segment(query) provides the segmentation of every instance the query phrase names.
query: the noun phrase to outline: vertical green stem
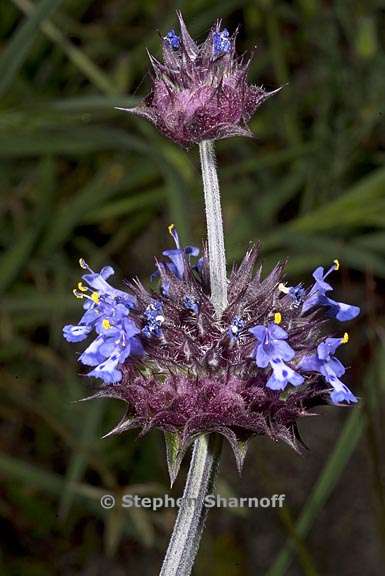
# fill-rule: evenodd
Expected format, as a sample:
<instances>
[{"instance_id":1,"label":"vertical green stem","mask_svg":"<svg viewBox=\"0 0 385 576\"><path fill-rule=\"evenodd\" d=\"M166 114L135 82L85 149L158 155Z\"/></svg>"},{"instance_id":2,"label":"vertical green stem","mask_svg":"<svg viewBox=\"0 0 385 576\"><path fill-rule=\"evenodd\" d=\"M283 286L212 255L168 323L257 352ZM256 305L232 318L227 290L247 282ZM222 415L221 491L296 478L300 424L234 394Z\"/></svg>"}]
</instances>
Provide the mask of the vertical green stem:
<instances>
[{"instance_id":1,"label":"vertical green stem","mask_svg":"<svg viewBox=\"0 0 385 576\"><path fill-rule=\"evenodd\" d=\"M184 491L182 504L180 508L161 571L159 576L190 576L204 528L207 509L204 501L207 494L213 489L222 447L222 439L217 434L201 435L195 442L188 475ZM227 304L227 282L223 227L219 187L216 167L214 145L212 141L205 141L199 144L205 202L208 239L211 299L219 319Z\"/></svg>"},{"instance_id":2,"label":"vertical green stem","mask_svg":"<svg viewBox=\"0 0 385 576\"><path fill-rule=\"evenodd\" d=\"M195 442L188 475L183 495L183 501L180 508L161 571L159 576L189 576L197 553L204 526L207 511L204 504L205 497L213 488L218 465L222 442L221 438L213 434L200 436Z\"/></svg>"},{"instance_id":3,"label":"vertical green stem","mask_svg":"<svg viewBox=\"0 0 385 576\"><path fill-rule=\"evenodd\" d=\"M227 305L227 287L226 264L222 215L219 186L216 167L214 144L212 141L204 141L199 144L205 202L209 257L211 296L212 301L219 318Z\"/></svg>"}]
</instances>

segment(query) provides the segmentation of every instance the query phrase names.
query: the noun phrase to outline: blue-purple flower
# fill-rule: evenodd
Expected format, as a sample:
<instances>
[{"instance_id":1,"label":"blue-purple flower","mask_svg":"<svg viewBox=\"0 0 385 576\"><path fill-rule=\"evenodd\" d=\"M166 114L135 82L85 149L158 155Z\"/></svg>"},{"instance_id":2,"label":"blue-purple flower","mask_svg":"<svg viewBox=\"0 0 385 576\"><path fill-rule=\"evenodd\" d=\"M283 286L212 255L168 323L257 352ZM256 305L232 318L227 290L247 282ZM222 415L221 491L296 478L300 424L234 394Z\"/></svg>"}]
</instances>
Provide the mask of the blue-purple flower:
<instances>
[{"instance_id":1,"label":"blue-purple flower","mask_svg":"<svg viewBox=\"0 0 385 576\"><path fill-rule=\"evenodd\" d=\"M240 336L241 331L244 329L245 325L245 321L241 318L239 316L235 316L232 321L228 330L228 333L231 341L238 340Z\"/></svg>"},{"instance_id":2,"label":"blue-purple flower","mask_svg":"<svg viewBox=\"0 0 385 576\"><path fill-rule=\"evenodd\" d=\"M89 271L81 277L84 282L79 282L77 287L74 291L75 296L84 301L85 312L77 325L65 325L62 333L68 342L79 342L85 339L94 331L96 338L79 357L79 361L85 365L95 367L88 375L100 378L107 383L114 383L121 380L122 375L120 367L130 355L139 356L143 354L143 347L137 335L141 332L129 316L131 310L135 304L135 298L126 292L116 289L106 281L114 272L111 267L105 267L98 273L94 272L82 258L80 264L82 268Z\"/></svg>"},{"instance_id":3,"label":"blue-purple flower","mask_svg":"<svg viewBox=\"0 0 385 576\"><path fill-rule=\"evenodd\" d=\"M148 305L143 314L144 318L146 319L144 327L142 329L143 334L148 338L161 336L161 328L163 323L165 319L163 313L163 307L161 302L155 300Z\"/></svg>"},{"instance_id":4,"label":"blue-purple flower","mask_svg":"<svg viewBox=\"0 0 385 576\"><path fill-rule=\"evenodd\" d=\"M315 372L321 374L327 383L334 389L330 394L333 404L339 404L344 402L351 403L357 403L357 398L339 378L345 374L345 368L341 362L334 355L338 347L342 344L348 342L348 336L346 332L343 338L328 338L319 344L315 353L304 357L298 367L304 371Z\"/></svg>"},{"instance_id":5,"label":"blue-purple flower","mask_svg":"<svg viewBox=\"0 0 385 576\"><path fill-rule=\"evenodd\" d=\"M341 321L347 321L355 318L360 312L360 307L339 302L338 302L328 297L326 293L332 291L332 287L326 280L330 273L336 270L338 270L340 265L338 260L335 260L333 266L332 265L325 274L324 268L321 266L314 271L313 276L315 282L308 295L304 300L302 308L302 312L305 313L317 306L324 306L328 308L330 315Z\"/></svg>"},{"instance_id":6,"label":"blue-purple flower","mask_svg":"<svg viewBox=\"0 0 385 576\"><path fill-rule=\"evenodd\" d=\"M225 28L223 30L217 29L213 34L212 40L213 48L213 52L214 56L218 57L227 54L231 51L232 47L232 43L230 37L229 31Z\"/></svg>"},{"instance_id":7,"label":"blue-purple flower","mask_svg":"<svg viewBox=\"0 0 385 576\"><path fill-rule=\"evenodd\" d=\"M177 278L181 279L184 277L186 270L186 260L191 256L195 257L199 255L199 248L192 246L188 246L184 248L181 247L179 236L174 225L169 225L169 232L175 242L176 248L163 251L162 254L170 260L166 265L167 269L173 273Z\"/></svg>"},{"instance_id":8,"label":"blue-purple flower","mask_svg":"<svg viewBox=\"0 0 385 576\"><path fill-rule=\"evenodd\" d=\"M266 384L267 387L276 390L284 390L289 382L296 387L304 382L304 378L284 362L293 360L295 353L286 340L288 339L288 333L281 327L274 323L269 323L268 326L260 325L256 325L248 330L259 342L255 347L253 354L255 358L256 364L259 368L265 368L270 365L273 371Z\"/></svg>"},{"instance_id":9,"label":"blue-purple flower","mask_svg":"<svg viewBox=\"0 0 385 576\"><path fill-rule=\"evenodd\" d=\"M194 297L187 295L186 295L183 300L184 307L188 310L194 314L198 314L199 312L199 305L198 301Z\"/></svg>"},{"instance_id":10,"label":"blue-purple flower","mask_svg":"<svg viewBox=\"0 0 385 576\"><path fill-rule=\"evenodd\" d=\"M170 47L174 50L178 50L180 48L181 44L181 39L179 35L177 35L174 29L171 29L166 35L164 39L166 43L168 43Z\"/></svg>"},{"instance_id":11,"label":"blue-purple flower","mask_svg":"<svg viewBox=\"0 0 385 576\"><path fill-rule=\"evenodd\" d=\"M289 295L293 303L293 306L298 307L302 304L305 297L306 292L301 283L295 286L289 287L282 283L278 287L281 292L285 294Z\"/></svg>"},{"instance_id":12,"label":"blue-purple flower","mask_svg":"<svg viewBox=\"0 0 385 576\"><path fill-rule=\"evenodd\" d=\"M84 364L96 367L87 375L103 379L106 384L112 384L120 381L122 377L121 367L129 356L142 356L143 352L143 345L138 337L140 331L132 320L128 318L122 318L121 322L111 325L108 320L102 327L96 339L79 358Z\"/></svg>"}]
</instances>

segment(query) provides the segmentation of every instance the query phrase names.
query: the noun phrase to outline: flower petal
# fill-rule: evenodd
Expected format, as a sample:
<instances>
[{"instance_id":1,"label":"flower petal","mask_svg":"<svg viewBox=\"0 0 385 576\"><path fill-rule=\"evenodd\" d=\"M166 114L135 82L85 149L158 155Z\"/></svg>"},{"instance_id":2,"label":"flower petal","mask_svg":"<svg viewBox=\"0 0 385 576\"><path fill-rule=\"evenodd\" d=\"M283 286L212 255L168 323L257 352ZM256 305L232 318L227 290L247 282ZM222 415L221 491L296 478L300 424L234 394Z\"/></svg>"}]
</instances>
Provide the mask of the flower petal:
<instances>
[{"instance_id":1,"label":"flower petal","mask_svg":"<svg viewBox=\"0 0 385 576\"><path fill-rule=\"evenodd\" d=\"M278 357L283 360L288 361L293 359L295 355L294 351L286 341L279 340L275 340L273 344L273 353L275 357Z\"/></svg>"},{"instance_id":2,"label":"flower petal","mask_svg":"<svg viewBox=\"0 0 385 576\"><path fill-rule=\"evenodd\" d=\"M305 371L310 371L319 372L322 365L322 364L317 355L313 353L313 355L304 356L301 360L298 366L298 368L299 368Z\"/></svg>"},{"instance_id":3,"label":"flower petal","mask_svg":"<svg viewBox=\"0 0 385 576\"><path fill-rule=\"evenodd\" d=\"M119 356L116 352L112 356L100 364L93 370L86 375L93 377L100 378L108 384L116 383L120 381L122 377L122 373L117 368L119 361Z\"/></svg>"},{"instance_id":4,"label":"flower petal","mask_svg":"<svg viewBox=\"0 0 385 576\"><path fill-rule=\"evenodd\" d=\"M262 325L257 325L249 329L249 332L254 335L256 339L258 339L262 343L266 335L267 331L266 327Z\"/></svg>"},{"instance_id":5,"label":"flower petal","mask_svg":"<svg viewBox=\"0 0 385 576\"><path fill-rule=\"evenodd\" d=\"M261 368L266 368L268 365L271 359L271 355L266 352L262 344L259 344L256 348L256 365Z\"/></svg>"},{"instance_id":6,"label":"flower petal","mask_svg":"<svg viewBox=\"0 0 385 576\"><path fill-rule=\"evenodd\" d=\"M341 302L337 302L327 297L327 302L325 302L325 305L329 306L330 311L333 316L338 320L342 322L352 320L360 314L360 308L357 306L346 304Z\"/></svg>"},{"instance_id":7,"label":"flower petal","mask_svg":"<svg viewBox=\"0 0 385 576\"><path fill-rule=\"evenodd\" d=\"M88 336L92 329L91 327L84 325L66 325L63 329L63 335L65 339L69 342L79 342L84 340Z\"/></svg>"},{"instance_id":8,"label":"flower petal","mask_svg":"<svg viewBox=\"0 0 385 576\"><path fill-rule=\"evenodd\" d=\"M270 323L268 327L269 333L271 338L278 339L287 339L288 335L286 331L280 326L274 323Z\"/></svg>"},{"instance_id":9,"label":"flower petal","mask_svg":"<svg viewBox=\"0 0 385 576\"><path fill-rule=\"evenodd\" d=\"M98 336L87 348L81 355L78 360L83 364L89 366L95 366L104 360L104 356L99 353L100 346L104 343L104 339L102 336Z\"/></svg>"},{"instance_id":10,"label":"flower petal","mask_svg":"<svg viewBox=\"0 0 385 576\"><path fill-rule=\"evenodd\" d=\"M324 342L320 343L317 348L317 353L320 360L327 360L330 356L334 354L336 350L341 344L341 338L327 338Z\"/></svg>"},{"instance_id":11,"label":"flower petal","mask_svg":"<svg viewBox=\"0 0 385 576\"><path fill-rule=\"evenodd\" d=\"M334 390L330 395L331 399L334 404L339 404L344 402L349 403L358 403L358 398L352 393L348 387L339 380L333 385Z\"/></svg>"}]
</instances>

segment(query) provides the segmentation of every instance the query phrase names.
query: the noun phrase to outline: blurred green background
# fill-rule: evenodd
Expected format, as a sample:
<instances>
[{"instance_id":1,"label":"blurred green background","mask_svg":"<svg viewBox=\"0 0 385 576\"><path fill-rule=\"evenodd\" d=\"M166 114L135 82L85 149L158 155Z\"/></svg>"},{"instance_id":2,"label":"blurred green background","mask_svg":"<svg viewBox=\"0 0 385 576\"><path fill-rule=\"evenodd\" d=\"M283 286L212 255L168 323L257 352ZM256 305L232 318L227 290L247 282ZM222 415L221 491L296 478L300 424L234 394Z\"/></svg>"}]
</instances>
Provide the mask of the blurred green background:
<instances>
[{"instance_id":1,"label":"blurred green background","mask_svg":"<svg viewBox=\"0 0 385 576\"><path fill-rule=\"evenodd\" d=\"M363 398L358 409L323 409L323 415L300 423L309 450L301 457L286 447L261 439L253 441L242 479L238 478L230 452L226 449L219 481L220 493L256 496L286 493L286 507L281 510L211 510L195 576L383 575L385 556L384 422L384 378L385 176L384 104L385 100L385 1L235 0L181 2L140 0L0 0L0 292L0 381L2 400L0 406L0 519L1 539L0 574L9 576L157 574L174 518L174 511L120 510L103 512L98 501L102 493L181 494L187 463L170 493L161 434L155 432L139 442L133 432L116 438L100 439L122 415L124 406L114 401L73 403L87 393L87 382L79 373L73 347L62 341L61 326L79 317L79 305L70 292L79 276L78 259L81 255L95 268L110 262L119 272L117 283L134 274L146 279L153 268L153 257L168 245L167 224L175 222L185 242L200 244L205 234L197 149L187 153L159 135L150 125L113 109L115 105L129 106L149 90L145 48L159 55L158 29L164 35L175 23L175 8L181 8L193 35L203 40L212 21L221 15L231 30L240 24L239 50L256 49L249 79L270 89L285 84L285 89L260 109L251 124L257 140L233 139L217 143L229 262L239 260L251 240L262 239L264 267L288 255L292 280L305 281L315 266L340 258L342 270L334 276L339 299L362 305L363 315L350 327L351 341L343 352L350 368L346 382Z\"/></svg>"}]
</instances>

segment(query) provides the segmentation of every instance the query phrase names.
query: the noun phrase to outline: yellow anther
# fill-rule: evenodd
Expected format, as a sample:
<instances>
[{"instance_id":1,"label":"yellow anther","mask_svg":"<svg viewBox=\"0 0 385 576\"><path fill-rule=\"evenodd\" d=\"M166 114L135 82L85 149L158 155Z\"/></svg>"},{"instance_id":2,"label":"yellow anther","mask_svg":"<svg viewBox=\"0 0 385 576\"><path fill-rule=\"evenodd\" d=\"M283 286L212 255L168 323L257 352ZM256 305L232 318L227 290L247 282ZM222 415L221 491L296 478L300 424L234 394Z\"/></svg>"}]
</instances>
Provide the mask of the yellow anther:
<instances>
[{"instance_id":1,"label":"yellow anther","mask_svg":"<svg viewBox=\"0 0 385 576\"><path fill-rule=\"evenodd\" d=\"M79 264L81 268L86 269L87 269L87 266L84 259L82 258L79 259Z\"/></svg>"},{"instance_id":2,"label":"yellow anther","mask_svg":"<svg viewBox=\"0 0 385 576\"><path fill-rule=\"evenodd\" d=\"M91 296L91 298L97 305L99 302L99 293L97 292L93 292Z\"/></svg>"},{"instance_id":3,"label":"yellow anther","mask_svg":"<svg viewBox=\"0 0 385 576\"><path fill-rule=\"evenodd\" d=\"M73 288L73 293L76 298L81 299L83 298L83 294L79 293L76 288L74 290Z\"/></svg>"},{"instance_id":4,"label":"yellow anther","mask_svg":"<svg viewBox=\"0 0 385 576\"><path fill-rule=\"evenodd\" d=\"M102 324L103 328L106 329L106 330L111 328L111 325L109 320L107 319L103 319Z\"/></svg>"},{"instance_id":5,"label":"yellow anther","mask_svg":"<svg viewBox=\"0 0 385 576\"><path fill-rule=\"evenodd\" d=\"M175 225L174 224L170 224L168 227L169 234L172 235L173 231L175 227Z\"/></svg>"},{"instance_id":6,"label":"yellow anther","mask_svg":"<svg viewBox=\"0 0 385 576\"><path fill-rule=\"evenodd\" d=\"M333 261L335 266L335 270L338 271L340 267L340 263L338 259L336 259Z\"/></svg>"},{"instance_id":7,"label":"yellow anther","mask_svg":"<svg viewBox=\"0 0 385 576\"><path fill-rule=\"evenodd\" d=\"M276 324L280 324L282 320L282 316L280 312L276 312L274 315L274 323Z\"/></svg>"},{"instance_id":8,"label":"yellow anther","mask_svg":"<svg viewBox=\"0 0 385 576\"><path fill-rule=\"evenodd\" d=\"M82 292L87 292L88 288L85 286L84 286L82 282L79 282L78 285L78 289Z\"/></svg>"},{"instance_id":9,"label":"yellow anther","mask_svg":"<svg viewBox=\"0 0 385 576\"><path fill-rule=\"evenodd\" d=\"M349 336L347 332L345 332L343 338L341 339L341 343L344 344L348 343L349 339Z\"/></svg>"}]
</instances>

